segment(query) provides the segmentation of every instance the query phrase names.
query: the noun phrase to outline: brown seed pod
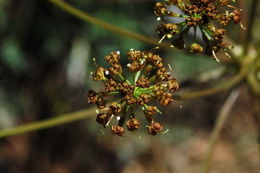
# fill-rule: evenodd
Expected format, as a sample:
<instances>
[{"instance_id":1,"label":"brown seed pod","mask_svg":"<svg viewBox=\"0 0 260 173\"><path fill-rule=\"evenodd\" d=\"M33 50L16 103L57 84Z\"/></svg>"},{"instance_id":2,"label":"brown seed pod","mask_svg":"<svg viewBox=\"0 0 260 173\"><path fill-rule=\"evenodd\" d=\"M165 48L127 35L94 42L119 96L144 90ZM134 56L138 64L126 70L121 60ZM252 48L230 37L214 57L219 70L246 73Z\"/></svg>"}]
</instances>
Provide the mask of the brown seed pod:
<instances>
[{"instance_id":1,"label":"brown seed pod","mask_svg":"<svg viewBox=\"0 0 260 173\"><path fill-rule=\"evenodd\" d=\"M125 131L124 128L118 125L113 125L111 128L112 135L113 134L115 134L119 136L123 136Z\"/></svg>"},{"instance_id":2,"label":"brown seed pod","mask_svg":"<svg viewBox=\"0 0 260 173\"><path fill-rule=\"evenodd\" d=\"M200 44L197 43L193 43L190 48L190 52L193 53L202 53L204 49L203 48Z\"/></svg>"},{"instance_id":3,"label":"brown seed pod","mask_svg":"<svg viewBox=\"0 0 260 173\"><path fill-rule=\"evenodd\" d=\"M98 67L98 68L93 75L93 80L98 81L105 80L106 79L105 74L106 69L102 67Z\"/></svg>"},{"instance_id":4,"label":"brown seed pod","mask_svg":"<svg viewBox=\"0 0 260 173\"><path fill-rule=\"evenodd\" d=\"M156 122L152 122L148 127L148 133L152 135L156 135L157 133L162 131L163 129L163 127L160 123Z\"/></svg>"},{"instance_id":5,"label":"brown seed pod","mask_svg":"<svg viewBox=\"0 0 260 173\"><path fill-rule=\"evenodd\" d=\"M128 120L126 124L127 125L127 129L130 131L132 131L136 130L140 128L140 124L138 120L136 118L132 118Z\"/></svg>"}]
</instances>

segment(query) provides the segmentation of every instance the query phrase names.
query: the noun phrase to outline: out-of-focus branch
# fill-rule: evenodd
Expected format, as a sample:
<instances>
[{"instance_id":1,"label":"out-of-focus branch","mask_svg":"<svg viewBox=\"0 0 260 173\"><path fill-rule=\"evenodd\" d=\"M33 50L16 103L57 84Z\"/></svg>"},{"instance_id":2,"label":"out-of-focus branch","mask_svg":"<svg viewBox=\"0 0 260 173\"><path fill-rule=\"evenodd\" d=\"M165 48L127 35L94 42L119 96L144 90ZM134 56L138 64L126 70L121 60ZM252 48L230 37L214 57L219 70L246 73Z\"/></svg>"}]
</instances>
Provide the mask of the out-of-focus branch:
<instances>
[{"instance_id":1,"label":"out-of-focus branch","mask_svg":"<svg viewBox=\"0 0 260 173\"><path fill-rule=\"evenodd\" d=\"M95 115L95 112L96 108L90 108L88 109L87 109L77 112L70 113L59 116L45 120L40 121L31 123L31 124L17 126L9 129L0 130L0 138L9 137L7 136L12 136L28 132L44 129L61 125L72 122L84 119L93 115Z\"/></svg>"},{"instance_id":2,"label":"out-of-focus branch","mask_svg":"<svg viewBox=\"0 0 260 173\"><path fill-rule=\"evenodd\" d=\"M219 113L213 130L211 134L210 139L209 145L203 165L201 173L209 173L211 168L212 160L212 158L216 144L217 141L220 135L220 133L222 129L233 106L235 102L239 95L239 90L235 90L231 92L221 109Z\"/></svg>"},{"instance_id":3,"label":"out-of-focus branch","mask_svg":"<svg viewBox=\"0 0 260 173\"><path fill-rule=\"evenodd\" d=\"M260 96L254 96L253 99L255 112L254 115L254 121L256 125L257 141L259 155L260 157L260 106L259 108L260 102Z\"/></svg>"},{"instance_id":4,"label":"out-of-focus branch","mask_svg":"<svg viewBox=\"0 0 260 173\"><path fill-rule=\"evenodd\" d=\"M247 70L243 70L243 68L238 74L229 80L220 84L216 86L210 87L212 88L208 88L198 91L194 91L181 94L175 96L176 99L189 99L201 97L210 95L218 93L222 91L228 90L229 89L240 83L243 79L245 79L247 72Z\"/></svg>"},{"instance_id":5,"label":"out-of-focus branch","mask_svg":"<svg viewBox=\"0 0 260 173\"><path fill-rule=\"evenodd\" d=\"M247 55L250 44L251 40L252 42L253 31L253 27L256 16L258 3L259 3L259 0L253 0L249 14L247 28L246 35L244 43L244 55Z\"/></svg>"},{"instance_id":6,"label":"out-of-focus branch","mask_svg":"<svg viewBox=\"0 0 260 173\"><path fill-rule=\"evenodd\" d=\"M71 14L85 21L93 24L98 26L102 28L110 31L123 36L126 36L133 39L146 43L157 46L170 48L172 44L164 42L159 45L158 40L154 39L135 33L122 28L116 26L99 19L92 16L80 10L61 0L49 0L49 2L50 2L58 7Z\"/></svg>"},{"instance_id":7,"label":"out-of-focus branch","mask_svg":"<svg viewBox=\"0 0 260 173\"><path fill-rule=\"evenodd\" d=\"M248 12L246 6L247 1L243 0L239 0L238 3L239 1L239 8L243 10L242 13L242 21L241 21L245 28L247 28L248 21L247 14ZM244 40L245 39L245 35L246 33L244 29L241 29L240 32L240 40Z\"/></svg>"}]
</instances>

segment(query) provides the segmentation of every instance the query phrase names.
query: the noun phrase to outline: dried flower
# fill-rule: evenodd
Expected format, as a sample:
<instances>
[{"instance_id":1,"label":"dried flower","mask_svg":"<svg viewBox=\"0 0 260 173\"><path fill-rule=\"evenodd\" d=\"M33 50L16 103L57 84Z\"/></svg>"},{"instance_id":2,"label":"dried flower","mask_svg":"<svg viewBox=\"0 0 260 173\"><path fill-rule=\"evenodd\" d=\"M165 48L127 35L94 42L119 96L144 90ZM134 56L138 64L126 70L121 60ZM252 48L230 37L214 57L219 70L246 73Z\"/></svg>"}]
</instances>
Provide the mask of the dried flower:
<instances>
[{"instance_id":1,"label":"dried flower","mask_svg":"<svg viewBox=\"0 0 260 173\"><path fill-rule=\"evenodd\" d=\"M96 104L99 109L104 112L97 115L96 121L100 124L106 127L113 118L117 116L118 125L112 125L112 133L121 136L125 135L123 126L127 119L126 125L129 131L133 131L139 129L140 125L139 120L134 116L134 109L136 104L142 109L149 124L149 133L154 135L158 132L160 132L162 128L157 127L159 123L155 123L154 118L154 114L161 113L155 104L156 102L163 106L170 104L173 100L173 94L179 87L177 80L173 78L164 66L162 59L160 56L150 52L145 52L130 50L127 54L129 61L127 68L129 72L134 73L132 81L124 77L123 69L120 63L120 56L119 52L112 52L105 57L106 60L110 66L107 71L106 68L100 67L97 64L97 71L92 74L94 74L93 79L102 79L104 82L104 91L98 93L92 90L88 91L88 102L91 104ZM127 116L129 116L128 121Z\"/></svg>"},{"instance_id":2,"label":"dried flower","mask_svg":"<svg viewBox=\"0 0 260 173\"><path fill-rule=\"evenodd\" d=\"M148 126L148 133L154 135L155 135L159 132L161 132L163 128L161 124L157 122L153 122L149 125L151 126Z\"/></svg>"},{"instance_id":3,"label":"dried flower","mask_svg":"<svg viewBox=\"0 0 260 173\"><path fill-rule=\"evenodd\" d=\"M154 8L154 12L156 16L158 16L161 21L161 23L156 30L159 36L162 38L159 42L166 38L171 40L173 46L182 49L186 49L193 53L200 53L204 52L213 55L216 60L218 60L215 53L222 49L226 52L228 47L224 42L225 32L225 28L231 21L235 24L241 23L241 9L238 9L231 4L235 2L234 0L165 0L165 2L157 2ZM188 36L192 27L194 30L194 38L195 42L191 45L186 45L189 44L185 42L185 37L189 37ZM182 22L176 23L169 21L169 17L176 17L184 19ZM182 13L177 13L171 10L170 6L174 6L180 9ZM200 38L200 34L197 33L197 30L201 30L202 38ZM218 28L214 26L220 26ZM229 9L224 9L226 7ZM223 32L218 32L221 30Z\"/></svg>"},{"instance_id":4,"label":"dried flower","mask_svg":"<svg viewBox=\"0 0 260 173\"><path fill-rule=\"evenodd\" d=\"M123 136L125 131L124 128L118 125L113 125L111 129L113 135L114 134L115 134L119 136Z\"/></svg>"},{"instance_id":5,"label":"dried flower","mask_svg":"<svg viewBox=\"0 0 260 173\"><path fill-rule=\"evenodd\" d=\"M140 125L139 121L135 118L132 118L128 120L126 124L127 125L127 129L130 131L132 131L137 130L140 126Z\"/></svg>"}]
</instances>

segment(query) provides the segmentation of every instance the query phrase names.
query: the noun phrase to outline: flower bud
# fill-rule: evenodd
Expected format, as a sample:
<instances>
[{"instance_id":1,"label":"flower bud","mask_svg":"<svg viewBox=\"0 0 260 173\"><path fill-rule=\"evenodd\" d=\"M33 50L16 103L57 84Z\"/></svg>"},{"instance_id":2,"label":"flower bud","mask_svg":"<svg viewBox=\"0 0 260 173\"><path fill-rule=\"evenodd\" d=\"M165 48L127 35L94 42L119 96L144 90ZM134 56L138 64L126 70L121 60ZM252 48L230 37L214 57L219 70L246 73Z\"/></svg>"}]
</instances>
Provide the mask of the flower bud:
<instances>
[{"instance_id":1,"label":"flower bud","mask_svg":"<svg viewBox=\"0 0 260 173\"><path fill-rule=\"evenodd\" d=\"M135 118L131 118L131 119L127 121L126 126L127 124L127 128L130 132L131 131L137 130L140 126L140 125L139 121Z\"/></svg>"},{"instance_id":2,"label":"flower bud","mask_svg":"<svg viewBox=\"0 0 260 173\"><path fill-rule=\"evenodd\" d=\"M148 128L148 133L152 135L156 135L157 133L162 131L163 128L161 124L157 122L152 122Z\"/></svg>"},{"instance_id":3,"label":"flower bud","mask_svg":"<svg viewBox=\"0 0 260 173\"><path fill-rule=\"evenodd\" d=\"M111 129L112 134L115 134L119 136L123 136L125 131L124 128L118 125L113 125Z\"/></svg>"}]
</instances>

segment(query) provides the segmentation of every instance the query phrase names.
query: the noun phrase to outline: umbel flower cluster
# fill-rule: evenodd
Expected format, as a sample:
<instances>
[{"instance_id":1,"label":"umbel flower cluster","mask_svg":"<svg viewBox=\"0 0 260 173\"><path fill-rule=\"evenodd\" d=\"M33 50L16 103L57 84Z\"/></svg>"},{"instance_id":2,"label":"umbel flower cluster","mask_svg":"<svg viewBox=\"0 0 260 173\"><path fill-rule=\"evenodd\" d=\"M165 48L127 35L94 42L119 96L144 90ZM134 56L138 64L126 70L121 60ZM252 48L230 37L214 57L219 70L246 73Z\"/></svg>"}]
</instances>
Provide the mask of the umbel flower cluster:
<instances>
[{"instance_id":1,"label":"umbel flower cluster","mask_svg":"<svg viewBox=\"0 0 260 173\"><path fill-rule=\"evenodd\" d=\"M166 0L162 2L157 2L154 8L154 13L158 16L158 20L162 22L158 27L156 31L161 38L160 42L164 39L170 39L173 46L182 49L186 49L193 53L200 53L204 52L214 56L216 60L218 60L215 53L222 49L227 55L227 50L230 46L223 42L224 37L226 32L225 27L231 22L235 24L241 24L241 10L233 6L234 0ZM191 34L193 28L194 35ZM202 32L197 32L200 30Z\"/></svg>"},{"instance_id":2,"label":"umbel flower cluster","mask_svg":"<svg viewBox=\"0 0 260 173\"><path fill-rule=\"evenodd\" d=\"M140 122L137 118L141 115L136 115L135 109L139 109L143 111L145 117L148 122L147 126L149 134L155 135L163 129L162 125L154 120L154 115L160 112L156 104L163 106L170 104L173 100L172 96L173 92L177 90L179 86L175 78L172 77L165 67L160 56L150 52L144 52L131 50L126 54L130 62L126 66L125 72L120 62L120 52L112 52L104 58L109 65L109 68L102 67L97 65L97 69L93 74L93 80L98 81L102 81L104 85L104 91L98 92L91 90L88 93L88 103L92 104L96 104L99 109L96 121L106 128L114 117L118 122L118 124L112 126L112 133L121 136L123 136L125 132L124 125L126 120L126 126L129 131L134 131L140 128ZM132 74L133 78L132 80L128 79L123 75L124 73Z\"/></svg>"}]
</instances>

